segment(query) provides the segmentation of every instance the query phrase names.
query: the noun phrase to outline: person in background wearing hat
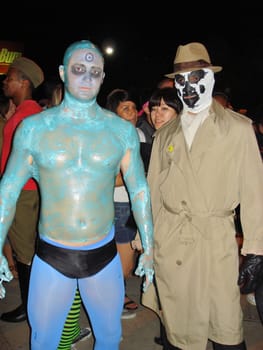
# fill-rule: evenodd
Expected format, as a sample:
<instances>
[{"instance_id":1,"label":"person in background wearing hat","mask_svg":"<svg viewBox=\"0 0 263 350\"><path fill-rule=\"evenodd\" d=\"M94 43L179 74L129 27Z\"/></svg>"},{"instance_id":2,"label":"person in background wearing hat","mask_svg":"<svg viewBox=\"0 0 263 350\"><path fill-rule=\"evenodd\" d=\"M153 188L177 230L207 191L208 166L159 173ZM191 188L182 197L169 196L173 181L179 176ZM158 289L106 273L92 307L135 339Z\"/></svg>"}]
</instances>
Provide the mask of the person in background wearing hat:
<instances>
[{"instance_id":1,"label":"person in background wearing hat","mask_svg":"<svg viewBox=\"0 0 263 350\"><path fill-rule=\"evenodd\" d=\"M224 107L212 98L214 83L214 74L223 68L212 64L207 50L202 43L194 42L178 47L174 63L174 72L167 75L174 78L178 94L183 104L183 109L179 117L157 131L154 140L148 175L151 197L154 225L154 261L157 290L151 285L142 298L142 303L156 312L161 318L167 332L168 345L165 349L205 350L208 340L212 341L214 350L246 350L243 332L243 317L240 302L240 292L247 293L254 291L262 282L263 262L263 191L262 162L251 120L244 116ZM235 236L234 212L239 203L244 237L242 252L244 259L239 271L239 251ZM160 299L161 313L158 306L157 292Z\"/></svg>"},{"instance_id":2,"label":"person in background wearing hat","mask_svg":"<svg viewBox=\"0 0 263 350\"><path fill-rule=\"evenodd\" d=\"M38 181L41 199L39 227L39 236L31 270L28 303L28 315L31 328L31 350L56 349L59 343L62 329L78 288L85 308L89 316L95 340L95 350L118 350L122 334L121 314L123 309L124 287L122 268L114 237L114 208L113 195L116 176L121 169L130 197L135 220L140 233L144 250L139 259L135 274L145 278L142 287L145 292L153 280L153 228L149 189L140 155L140 146L137 132L133 125L120 118L114 113L100 107L95 99L104 80L104 60L100 50L87 39L72 43L66 50L63 59L63 65L59 66L60 77L64 83L64 96L61 103L23 120L16 131L12 149L5 172L0 183L0 249L14 217L17 200L25 182L32 177ZM0 280L10 280L10 273L5 257L0 252ZM0 296L4 297L5 291L4 286L0 283Z\"/></svg>"},{"instance_id":3,"label":"person in background wearing hat","mask_svg":"<svg viewBox=\"0 0 263 350\"><path fill-rule=\"evenodd\" d=\"M1 314L1 321L14 322L20 322L27 320L27 305L29 281L30 271L32 260L35 250L35 244L37 232L37 227L39 211L39 195L36 182L30 178L25 184L17 201L14 219L8 233L8 237L15 255L22 303L12 311ZM4 95L12 99L16 107L15 113L11 117L6 123L3 130L3 143L1 157L1 175L3 175L11 149L14 133L19 123L24 119L33 114L38 113L42 110L41 106L32 98L34 91L44 80L44 75L42 69L33 61L25 57L19 57L10 65L6 77L3 81L3 89ZM18 174L14 173L14 183Z\"/></svg>"}]
</instances>

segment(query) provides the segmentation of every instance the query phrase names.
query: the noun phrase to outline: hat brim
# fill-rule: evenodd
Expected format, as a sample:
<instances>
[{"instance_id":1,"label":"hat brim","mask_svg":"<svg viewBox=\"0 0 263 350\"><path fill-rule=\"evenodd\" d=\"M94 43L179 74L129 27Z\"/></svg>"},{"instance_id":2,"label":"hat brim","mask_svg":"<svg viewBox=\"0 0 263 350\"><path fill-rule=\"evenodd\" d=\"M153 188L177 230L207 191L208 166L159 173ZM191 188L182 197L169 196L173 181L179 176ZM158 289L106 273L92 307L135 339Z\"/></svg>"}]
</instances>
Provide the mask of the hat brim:
<instances>
[{"instance_id":1,"label":"hat brim","mask_svg":"<svg viewBox=\"0 0 263 350\"><path fill-rule=\"evenodd\" d=\"M196 67L190 68L179 70L175 72L168 74L165 75L165 77L172 78L176 77L174 76L181 73L193 71L203 69L210 69L215 73L220 72L223 68L220 66L210 66L208 67L200 68L199 66L198 68Z\"/></svg>"}]
</instances>

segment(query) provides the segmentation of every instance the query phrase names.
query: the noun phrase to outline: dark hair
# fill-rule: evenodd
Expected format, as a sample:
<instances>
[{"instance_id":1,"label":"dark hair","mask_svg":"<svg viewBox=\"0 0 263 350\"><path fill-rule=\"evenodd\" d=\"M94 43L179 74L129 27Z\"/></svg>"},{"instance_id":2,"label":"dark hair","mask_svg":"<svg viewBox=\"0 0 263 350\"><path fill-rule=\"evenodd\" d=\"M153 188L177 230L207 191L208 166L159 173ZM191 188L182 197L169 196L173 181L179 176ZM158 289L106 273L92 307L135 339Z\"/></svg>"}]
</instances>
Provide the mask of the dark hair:
<instances>
[{"instance_id":1,"label":"dark hair","mask_svg":"<svg viewBox=\"0 0 263 350\"><path fill-rule=\"evenodd\" d=\"M226 102L229 102L230 99L229 94L228 96L225 92L219 91L214 91L212 96L214 97L218 96L223 98L223 100L224 98Z\"/></svg>"},{"instance_id":2,"label":"dark hair","mask_svg":"<svg viewBox=\"0 0 263 350\"><path fill-rule=\"evenodd\" d=\"M168 87L164 88L159 88L154 91L151 96L149 100L149 108L150 112L151 112L154 106L160 106L162 98L167 105L175 110L178 114L182 111L183 107L182 103L178 96L176 88Z\"/></svg>"},{"instance_id":3,"label":"dark hair","mask_svg":"<svg viewBox=\"0 0 263 350\"><path fill-rule=\"evenodd\" d=\"M124 89L115 89L109 93L106 98L106 109L108 109L111 111L116 113L116 111L121 101L122 102L131 101L135 103L136 104L135 98L134 98L130 92Z\"/></svg>"},{"instance_id":4,"label":"dark hair","mask_svg":"<svg viewBox=\"0 0 263 350\"><path fill-rule=\"evenodd\" d=\"M174 80L173 78L165 77L161 79L157 84L157 88L163 88L170 87L174 87Z\"/></svg>"}]
</instances>

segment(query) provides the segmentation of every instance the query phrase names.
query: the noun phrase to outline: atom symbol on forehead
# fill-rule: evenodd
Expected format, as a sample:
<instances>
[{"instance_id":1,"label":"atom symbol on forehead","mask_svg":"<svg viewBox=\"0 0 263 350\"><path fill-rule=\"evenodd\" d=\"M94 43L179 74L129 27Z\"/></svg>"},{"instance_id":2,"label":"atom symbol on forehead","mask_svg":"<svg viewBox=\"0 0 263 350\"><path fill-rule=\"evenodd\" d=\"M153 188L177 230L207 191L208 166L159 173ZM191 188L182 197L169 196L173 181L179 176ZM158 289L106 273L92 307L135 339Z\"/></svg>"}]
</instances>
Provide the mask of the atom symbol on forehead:
<instances>
[{"instance_id":1,"label":"atom symbol on forehead","mask_svg":"<svg viewBox=\"0 0 263 350\"><path fill-rule=\"evenodd\" d=\"M94 57L92 53L90 52L86 54L85 58L87 62L89 62L93 61Z\"/></svg>"}]
</instances>

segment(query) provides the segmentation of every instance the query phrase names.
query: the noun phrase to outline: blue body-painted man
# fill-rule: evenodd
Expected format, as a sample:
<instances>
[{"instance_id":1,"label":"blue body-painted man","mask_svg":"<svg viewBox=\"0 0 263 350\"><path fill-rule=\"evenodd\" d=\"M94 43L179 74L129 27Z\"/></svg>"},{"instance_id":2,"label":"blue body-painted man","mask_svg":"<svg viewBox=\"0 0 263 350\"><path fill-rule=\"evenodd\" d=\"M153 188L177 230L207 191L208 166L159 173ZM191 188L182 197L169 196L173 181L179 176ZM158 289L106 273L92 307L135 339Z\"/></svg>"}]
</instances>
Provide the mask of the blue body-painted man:
<instances>
[{"instance_id":1,"label":"blue body-painted man","mask_svg":"<svg viewBox=\"0 0 263 350\"><path fill-rule=\"evenodd\" d=\"M135 273L145 277L143 289L146 290L153 277L153 230L149 191L140 156L138 136L135 127L114 114L101 108L95 100L104 78L104 62L102 54L96 46L89 41L84 40L71 44L65 52L63 64L59 68L60 77L64 82L65 92L64 99L61 104L28 118L21 123L16 132L12 151L0 187L0 247L2 248L5 238L14 216L17 199L25 182L32 177L38 181L41 195L41 209L39 225L40 238L32 266L28 306L29 321L32 329L31 342L31 350L55 350L58 345L65 320L73 301L77 284L86 309L89 315L95 338L95 350L118 350L121 337L121 314L123 306L124 290L122 270L114 239L114 211L113 194L116 176L121 168L130 195L134 216L140 232L144 250ZM6 259L1 252L0 259L0 279L8 281L12 278ZM5 289L0 282L0 296L4 297Z\"/></svg>"}]
</instances>

